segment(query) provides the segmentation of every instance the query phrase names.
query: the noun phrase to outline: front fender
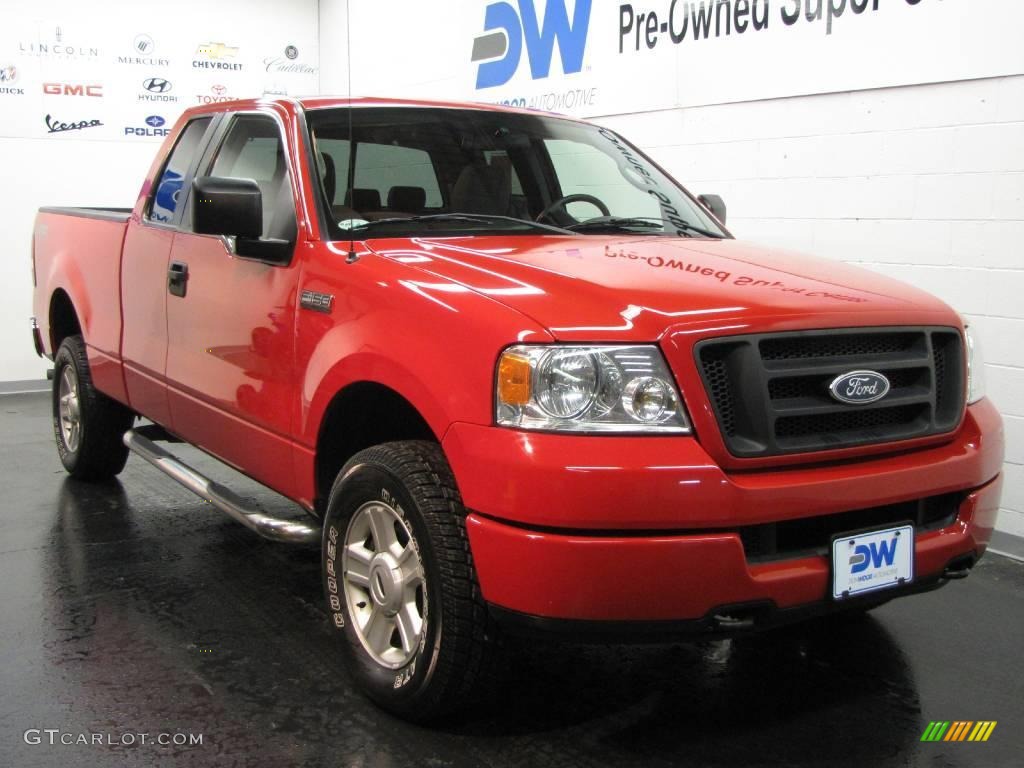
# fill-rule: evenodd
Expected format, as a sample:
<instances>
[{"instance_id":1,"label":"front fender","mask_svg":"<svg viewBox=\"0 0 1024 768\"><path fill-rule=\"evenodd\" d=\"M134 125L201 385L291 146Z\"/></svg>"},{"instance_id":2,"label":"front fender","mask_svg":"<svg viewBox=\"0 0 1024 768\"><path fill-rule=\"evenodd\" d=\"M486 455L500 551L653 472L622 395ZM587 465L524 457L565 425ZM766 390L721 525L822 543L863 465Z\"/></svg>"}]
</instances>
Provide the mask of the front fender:
<instances>
[{"instance_id":1,"label":"front fender","mask_svg":"<svg viewBox=\"0 0 1024 768\"><path fill-rule=\"evenodd\" d=\"M330 314L307 310L299 311L297 335L297 368L301 373L297 436L301 446L315 447L323 417L336 394L351 384L362 381L379 383L397 392L415 407L440 440L453 422L491 424L494 368L502 348L522 340L549 342L553 338L533 320L495 300L402 263L367 252L352 264L327 244L320 244L309 253L300 288L334 297Z\"/></svg>"}]
</instances>

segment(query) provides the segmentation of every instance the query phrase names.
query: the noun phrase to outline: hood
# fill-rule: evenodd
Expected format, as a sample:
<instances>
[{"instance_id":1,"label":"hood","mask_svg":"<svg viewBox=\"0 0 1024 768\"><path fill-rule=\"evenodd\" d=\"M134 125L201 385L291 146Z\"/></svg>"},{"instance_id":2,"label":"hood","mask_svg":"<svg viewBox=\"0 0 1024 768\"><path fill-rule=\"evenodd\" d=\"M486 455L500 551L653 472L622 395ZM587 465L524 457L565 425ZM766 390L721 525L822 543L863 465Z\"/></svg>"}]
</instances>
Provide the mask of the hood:
<instances>
[{"instance_id":1,"label":"hood","mask_svg":"<svg viewBox=\"0 0 1024 768\"><path fill-rule=\"evenodd\" d=\"M844 263L731 240L685 239L658 237L530 236L478 236L373 240L366 245L378 255L407 264L433 276L420 288L440 291L471 290L492 298L535 320L558 339L600 341L655 341L673 327L729 323L738 328L758 318L791 316L791 327L959 322L955 312L932 295L891 278Z\"/></svg>"}]
</instances>

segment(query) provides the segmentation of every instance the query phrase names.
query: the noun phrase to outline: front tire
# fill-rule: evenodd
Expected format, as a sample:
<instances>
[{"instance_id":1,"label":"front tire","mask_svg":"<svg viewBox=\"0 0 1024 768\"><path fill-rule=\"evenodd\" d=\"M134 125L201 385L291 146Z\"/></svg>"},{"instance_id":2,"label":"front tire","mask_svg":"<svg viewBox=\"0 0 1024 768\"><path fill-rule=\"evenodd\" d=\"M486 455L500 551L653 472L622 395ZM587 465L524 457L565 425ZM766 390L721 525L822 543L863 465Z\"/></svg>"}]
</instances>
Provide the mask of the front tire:
<instances>
[{"instance_id":1,"label":"front tire","mask_svg":"<svg viewBox=\"0 0 1024 768\"><path fill-rule=\"evenodd\" d=\"M451 471L438 445L420 440L382 444L358 453L341 469L329 497L323 537L323 582L332 623L343 635L347 666L363 691L381 707L405 719L421 722L435 720L472 703L490 666L495 637L477 583L465 529L465 511Z\"/></svg>"},{"instance_id":2,"label":"front tire","mask_svg":"<svg viewBox=\"0 0 1024 768\"><path fill-rule=\"evenodd\" d=\"M52 395L53 425L58 454L65 469L74 478L86 481L101 481L113 478L124 468L129 451L122 441L123 435L132 425L135 416L129 409L98 391L93 387L84 341L79 334L64 339L56 353Z\"/></svg>"}]
</instances>

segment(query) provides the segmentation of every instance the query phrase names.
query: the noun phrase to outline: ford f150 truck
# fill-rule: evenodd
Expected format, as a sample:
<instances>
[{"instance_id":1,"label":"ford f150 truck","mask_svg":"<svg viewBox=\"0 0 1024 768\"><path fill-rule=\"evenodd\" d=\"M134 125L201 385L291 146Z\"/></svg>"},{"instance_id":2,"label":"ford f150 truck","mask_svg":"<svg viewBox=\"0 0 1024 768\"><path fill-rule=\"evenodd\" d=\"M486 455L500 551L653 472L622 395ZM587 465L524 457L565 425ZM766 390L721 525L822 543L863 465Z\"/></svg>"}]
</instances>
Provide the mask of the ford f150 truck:
<instances>
[{"instance_id":1,"label":"ford f150 truck","mask_svg":"<svg viewBox=\"0 0 1024 768\"><path fill-rule=\"evenodd\" d=\"M971 333L958 313L922 290L852 266L739 243L725 228L725 206L716 195L694 197L619 133L572 119L478 105L314 98L230 102L187 110L167 137L131 210L43 208L36 221L32 255L36 349L53 360L53 425L60 458L72 476L92 481L117 475L131 450L264 537L321 544L326 606L356 681L379 704L410 719L436 718L465 703L488 671L500 633L538 631L615 638L744 633L834 611L858 611L965 576L987 546L999 506L1004 436L999 415L982 391L982 363ZM292 500L309 513L295 520L274 519L174 456L157 442L186 441Z\"/></svg>"}]
</instances>

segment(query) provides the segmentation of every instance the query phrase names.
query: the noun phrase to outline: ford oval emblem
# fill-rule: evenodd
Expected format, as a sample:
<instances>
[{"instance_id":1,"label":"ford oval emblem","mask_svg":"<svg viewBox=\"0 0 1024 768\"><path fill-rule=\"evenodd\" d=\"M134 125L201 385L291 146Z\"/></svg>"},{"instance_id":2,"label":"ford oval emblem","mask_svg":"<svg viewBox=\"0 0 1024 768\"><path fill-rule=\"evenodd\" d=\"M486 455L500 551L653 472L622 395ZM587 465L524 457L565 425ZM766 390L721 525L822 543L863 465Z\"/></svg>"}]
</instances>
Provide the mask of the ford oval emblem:
<instances>
[{"instance_id":1,"label":"ford oval emblem","mask_svg":"<svg viewBox=\"0 0 1024 768\"><path fill-rule=\"evenodd\" d=\"M872 403L882 399L889 393L891 386L889 379L876 371L860 370L842 374L830 383L830 391L833 398L841 402L854 405L860 405Z\"/></svg>"}]
</instances>

